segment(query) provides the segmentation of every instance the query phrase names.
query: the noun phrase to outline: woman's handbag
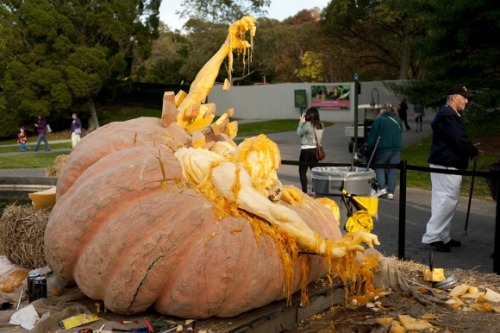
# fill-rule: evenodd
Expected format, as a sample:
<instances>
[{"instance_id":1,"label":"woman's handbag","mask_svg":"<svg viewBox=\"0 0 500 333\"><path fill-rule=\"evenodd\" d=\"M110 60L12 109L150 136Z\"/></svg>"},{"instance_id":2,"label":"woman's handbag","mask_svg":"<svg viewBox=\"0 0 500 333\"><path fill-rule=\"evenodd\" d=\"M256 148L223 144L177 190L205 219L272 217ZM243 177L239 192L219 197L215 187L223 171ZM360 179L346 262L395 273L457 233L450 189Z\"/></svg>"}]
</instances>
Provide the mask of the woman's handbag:
<instances>
[{"instance_id":1,"label":"woman's handbag","mask_svg":"<svg viewBox=\"0 0 500 333\"><path fill-rule=\"evenodd\" d=\"M321 145L318 141L316 133L316 129L314 128L313 130L314 132L316 144L316 159L319 161L323 160L326 156L325 152Z\"/></svg>"}]
</instances>

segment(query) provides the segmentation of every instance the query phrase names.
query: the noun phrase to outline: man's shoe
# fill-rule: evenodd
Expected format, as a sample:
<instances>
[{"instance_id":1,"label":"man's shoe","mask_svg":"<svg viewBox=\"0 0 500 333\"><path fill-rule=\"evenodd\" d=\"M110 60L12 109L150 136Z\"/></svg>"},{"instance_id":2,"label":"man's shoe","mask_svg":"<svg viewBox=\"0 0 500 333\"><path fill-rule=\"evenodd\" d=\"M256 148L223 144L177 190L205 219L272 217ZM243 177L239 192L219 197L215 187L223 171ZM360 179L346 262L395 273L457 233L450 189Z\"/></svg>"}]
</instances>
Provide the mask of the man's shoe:
<instances>
[{"instance_id":1,"label":"man's shoe","mask_svg":"<svg viewBox=\"0 0 500 333\"><path fill-rule=\"evenodd\" d=\"M384 197L388 194L387 193L386 189L381 189L377 191L377 197Z\"/></svg>"},{"instance_id":2,"label":"man's shoe","mask_svg":"<svg viewBox=\"0 0 500 333\"><path fill-rule=\"evenodd\" d=\"M446 244L441 241L439 241L435 242L429 243L429 247L430 245L433 249L434 250L438 252L451 252L450 247L448 243Z\"/></svg>"},{"instance_id":3,"label":"man's shoe","mask_svg":"<svg viewBox=\"0 0 500 333\"><path fill-rule=\"evenodd\" d=\"M447 243L445 244L448 245L450 247L461 247L461 242L456 240L450 239L451 240Z\"/></svg>"},{"instance_id":4,"label":"man's shoe","mask_svg":"<svg viewBox=\"0 0 500 333\"><path fill-rule=\"evenodd\" d=\"M394 196L392 193L388 193L387 195L387 199L392 200L393 200Z\"/></svg>"}]
</instances>

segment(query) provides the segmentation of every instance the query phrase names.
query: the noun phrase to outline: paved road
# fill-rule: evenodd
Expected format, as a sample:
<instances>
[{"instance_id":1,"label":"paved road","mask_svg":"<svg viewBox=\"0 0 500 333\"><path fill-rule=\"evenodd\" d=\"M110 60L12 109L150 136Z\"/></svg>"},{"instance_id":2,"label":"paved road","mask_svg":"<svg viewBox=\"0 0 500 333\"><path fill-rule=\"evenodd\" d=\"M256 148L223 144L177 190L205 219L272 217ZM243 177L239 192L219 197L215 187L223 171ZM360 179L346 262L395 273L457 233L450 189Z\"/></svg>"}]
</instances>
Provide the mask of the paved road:
<instances>
[{"instance_id":1,"label":"paved road","mask_svg":"<svg viewBox=\"0 0 500 333\"><path fill-rule=\"evenodd\" d=\"M462 241L462 248L453 248L451 253L434 253L434 267L472 269L482 272L493 272L493 259L489 256L493 253L494 243L495 221L495 203L482 200L472 200L467 236L463 235L468 198L461 197L452 228L452 237ZM430 251L428 246L421 244L421 237L425 230L426 223L430 216L430 191L414 189L407 189L406 214L405 259L428 263ZM399 192L398 187L394 200L379 199L379 208L378 221L375 225L373 232L378 235L382 244L377 249L387 256L398 256ZM324 163L341 163L350 164L353 156L347 151L348 139L344 134L345 123L340 123L326 129L323 138L323 142L327 155ZM299 142L295 132L286 132L267 135L279 145L283 160L297 161L299 156ZM419 141L431 133L429 123L433 115L428 115L424 121L424 132L406 131L403 135L403 142L405 146ZM300 188L297 166L283 165L279 172L279 178L285 184L295 185ZM12 170L0 169L0 176L44 176L44 169L20 169ZM464 182L470 181L464 177Z\"/></svg>"}]
</instances>

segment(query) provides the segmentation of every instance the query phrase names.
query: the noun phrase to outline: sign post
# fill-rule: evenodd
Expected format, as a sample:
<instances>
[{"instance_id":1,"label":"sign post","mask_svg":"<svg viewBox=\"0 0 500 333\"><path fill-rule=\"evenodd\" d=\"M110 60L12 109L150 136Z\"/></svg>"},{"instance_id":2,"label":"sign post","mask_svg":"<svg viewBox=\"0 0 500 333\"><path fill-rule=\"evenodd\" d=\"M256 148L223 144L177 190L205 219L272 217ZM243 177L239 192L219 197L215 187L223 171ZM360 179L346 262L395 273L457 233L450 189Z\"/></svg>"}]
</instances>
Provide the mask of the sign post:
<instances>
[{"instance_id":1,"label":"sign post","mask_svg":"<svg viewBox=\"0 0 500 333\"><path fill-rule=\"evenodd\" d=\"M354 96L354 145L354 154L357 149L359 149L358 144L358 93L359 95L361 89L360 84L358 80L359 78L358 73L354 73L354 91L355 89Z\"/></svg>"},{"instance_id":2,"label":"sign post","mask_svg":"<svg viewBox=\"0 0 500 333\"><path fill-rule=\"evenodd\" d=\"M307 102L306 91L304 90L295 90L294 93L294 97L295 107L300 109L300 114L302 117L302 110L306 108Z\"/></svg>"}]
</instances>

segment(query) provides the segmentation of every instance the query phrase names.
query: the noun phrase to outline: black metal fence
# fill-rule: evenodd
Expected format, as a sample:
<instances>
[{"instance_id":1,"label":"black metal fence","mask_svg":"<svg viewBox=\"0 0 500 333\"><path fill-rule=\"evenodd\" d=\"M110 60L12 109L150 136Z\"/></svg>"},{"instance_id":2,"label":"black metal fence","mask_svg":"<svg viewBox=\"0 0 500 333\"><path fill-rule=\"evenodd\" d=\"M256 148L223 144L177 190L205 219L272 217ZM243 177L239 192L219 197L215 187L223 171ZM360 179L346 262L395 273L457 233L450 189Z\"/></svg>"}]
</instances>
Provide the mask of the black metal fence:
<instances>
[{"instance_id":1,"label":"black metal fence","mask_svg":"<svg viewBox=\"0 0 500 333\"><path fill-rule=\"evenodd\" d=\"M500 169L492 169L490 172L478 171L454 170L408 165L407 161L402 160L399 164L395 165L386 164L382 165L371 165L370 168L397 168L400 172L399 186L400 190L399 197L398 254L398 258L405 259L406 218L406 209L407 173L409 170L428 173L442 173L466 176L483 177L489 179L492 185L492 196L497 195L500 184ZM494 246L493 272L500 274L500 203L496 199ZM347 166L350 164L340 163L320 163L314 165L323 166ZM282 160L282 164L287 165L298 165L302 162L287 160Z\"/></svg>"}]
</instances>

